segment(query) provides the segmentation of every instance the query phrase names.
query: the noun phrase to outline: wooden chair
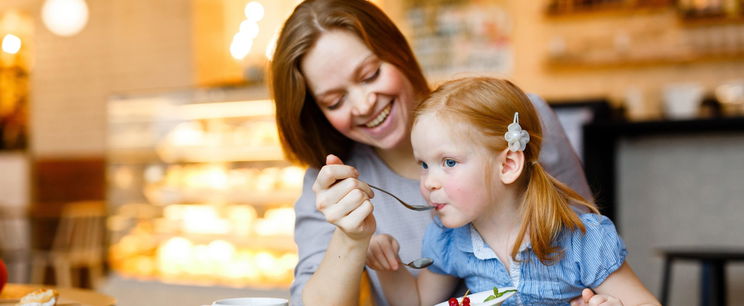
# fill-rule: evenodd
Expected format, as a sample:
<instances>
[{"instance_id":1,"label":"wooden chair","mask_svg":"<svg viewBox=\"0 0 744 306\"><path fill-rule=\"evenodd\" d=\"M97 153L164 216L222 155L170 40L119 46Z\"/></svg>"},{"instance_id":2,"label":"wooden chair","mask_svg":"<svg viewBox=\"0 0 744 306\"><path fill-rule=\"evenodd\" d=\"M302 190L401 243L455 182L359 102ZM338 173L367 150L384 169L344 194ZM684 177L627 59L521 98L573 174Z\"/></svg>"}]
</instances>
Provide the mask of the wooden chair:
<instances>
[{"instance_id":1,"label":"wooden chair","mask_svg":"<svg viewBox=\"0 0 744 306\"><path fill-rule=\"evenodd\" d=\"M373 295L372 297L372 288L368 273L367 273L366 269L362 272L360 285L359 306L375 306Z\"/></svg>"},{"instance_id":2,"label":"wooden chair","mask_svg":"<svg viewBox=\"0 0 744 306\"><path fill-rule=\"evenodd\" d=\"M8 269L9 281L11 282L20 283L28 281L28 277L30 246L30 233L28 221L24 209L20 209L4 207L0 206L0 256L4 261Z\"/></svg>"},{"instance_id":3,"label":"wooden chair","mask_svg":"<svg viewBox=\"0 0 744 306\"><path fill-rule=\"evenodd\" d=\"M32 283L44 283L46 268L51 265L53 267L57 286L63 288L73 286L72 268L87 268L90 282L92 287L96 289L98 281L102 277L105 245L105 221L106 215L104 203L99 201L86 201L69 203L63 207L59 223L55 235L51 251L36 251L33 257Z\"/></svg>"}]
</instances>

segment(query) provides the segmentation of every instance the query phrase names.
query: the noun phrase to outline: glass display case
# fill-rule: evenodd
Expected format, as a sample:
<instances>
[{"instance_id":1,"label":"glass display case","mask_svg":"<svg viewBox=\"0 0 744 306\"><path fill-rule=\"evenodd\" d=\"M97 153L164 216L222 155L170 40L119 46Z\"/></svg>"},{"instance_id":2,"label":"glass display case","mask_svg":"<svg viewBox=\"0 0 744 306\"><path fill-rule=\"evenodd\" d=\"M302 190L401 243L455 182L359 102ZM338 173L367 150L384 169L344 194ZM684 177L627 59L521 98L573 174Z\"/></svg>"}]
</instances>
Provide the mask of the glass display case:
<instances>
[{"instance_id":1,"label":"glass display case","mask_svg":"<svg viewBox=\"0 0 744 306\"><path fill-rule=\"evenodd\" d=\"M114 272L123 277L172 283L261 287L289 287L297 257L296 248L292 239L294 218L292 204L300 193L304 169L293 166L283 158L274 121L274 107L262 89L243 88L182 91L163 94L130 95L112 97L108 103L107 198L112 214L107 222L110 235L109 262Z\"/></svg>"}]
</instances>

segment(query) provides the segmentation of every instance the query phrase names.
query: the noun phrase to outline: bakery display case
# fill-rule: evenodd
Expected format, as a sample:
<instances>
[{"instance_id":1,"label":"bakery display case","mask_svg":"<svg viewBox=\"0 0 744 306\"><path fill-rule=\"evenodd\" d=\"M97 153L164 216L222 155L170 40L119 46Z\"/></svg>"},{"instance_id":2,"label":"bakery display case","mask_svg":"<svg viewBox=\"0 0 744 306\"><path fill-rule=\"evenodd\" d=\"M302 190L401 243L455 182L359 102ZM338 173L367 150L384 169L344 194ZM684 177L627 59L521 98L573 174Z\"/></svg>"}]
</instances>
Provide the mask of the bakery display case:
<instances>
[{"instance_id":1,"label":"bakery display case","mask_svg":"<svg viewBox=\"0 0 744 306\"><path fill-rule=\"evenodd\" d=\"M295 245L292 239L294 218L292 204L300 193L304 169L293 166L283 158L274 121L274 106L262 90L245 88L180 91L164 94L142 94L111 97L108 105L107 162L107 199L111 214L107 224L110 236L109 263L114 273L126 278L163 281L167 283L286 288L290 284L297 257Z\"/></svg>"}]
</instances>

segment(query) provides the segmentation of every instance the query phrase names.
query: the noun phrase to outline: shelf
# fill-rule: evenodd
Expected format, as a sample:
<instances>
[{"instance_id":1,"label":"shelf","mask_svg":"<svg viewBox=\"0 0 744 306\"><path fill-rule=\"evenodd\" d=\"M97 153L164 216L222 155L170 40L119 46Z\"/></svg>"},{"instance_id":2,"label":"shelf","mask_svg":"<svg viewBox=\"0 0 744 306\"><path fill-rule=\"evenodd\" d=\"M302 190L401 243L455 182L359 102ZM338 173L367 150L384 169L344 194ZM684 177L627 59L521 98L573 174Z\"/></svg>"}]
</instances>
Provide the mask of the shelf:
<instances>
[{"instance_id":1,"label":"shelf","mask_svg":"<svg viewBox=\"0 0 744 306\"><path fill-rule=\"evenodd\" d=\"M624 121L597 123L585 126L585 130L590 130L597 135L604 135L601 137L614 139L621 137L634 137L656 135L670 136L671 135L685 135L715 133L744 133L744 117L736 116L728 117L700 118L695 118L672 120L667 119L643 121Z\"/></svg>"},{"instance_id":2,"label":"shelf","mask_svg":"<svg viewBox=\"0 0 744 306\"><path fill-rule=\"evenodd\" d=\"M283 161L284 157L282 149L278 146L272 147L252 147L254 148L231 146L208 147L200 146L183 146L175 148L161 149L156 150L150 147L110 148L107 154L109 161L113 163L144 163L162 160L164 163L213 163L236 162L277 161Z\"/></svg>"},{"instance_id":3,"label":"shelf","mask_svg":"<svg viewBox=\"0 0 744 306\"><path fill-rule=\"evenodd\" d=\"M200 146L189 146L169 147L166 149L158 149L158 154L165 162L218 162L263 161L277 161L284 160L282 149L278 146L262 147L224 146L216 146L212 147Z\"/></svg>"},{"instance_id":4,"label":"shelf","mask_svg":"<svg viewBox=\"0 0 744 306\"><path fill-rule=\"evenodd\" d=\"M249 248L257 250L268 250L279 253L290 252L296 252L297 248L292 236L281 235L261 236L256 235L244 236L236 236L224 234L211 234L175 233L169 234L163 233L155 234L156 241L163 242L175 237L188 237L188 240L195 244L208 244L213 241L218 240L226 240L238 248Z\"/></svg>"},{"instance_id":5,"label":"shelf","mask_svg":"<svg viewBox=\"0 0 744 306\"><path fill-rule=\"evenodd\" d=\"M608 69L617 68L632 68L652 66L682 64L690 64L702 62L710 62L737 61L744 60L744 52L729 54L718 54L700 55L688 54L666 55L660 55L644 57L624 57L592 59L563 58L559 59L548 59L545 64L549 69L554 70Z\"/></svg>"},{"instance_id":6,"label":"shelf","mask_svg":"<svg viewBox=\"0 0 744 306\"><path fill-rule=\"evenodd\" d=\"M298 199L300 192L288 190L254 190L247 187L243 189L233 190L219 190L211 188L192 188L188 189L164 187L145 191L149 201L153 204L164 205L188 203L215 203L213 202L236 204L248 204L254 206L290 205Z\"/></svg>"},{"instance_id":7,"label":"shelf","mask_svg":"<svg viewBox=\"0 0 744 306\"><path fill-rule=\"evenodd\" d=\"M632 2L628 1L614 2L592 5L585 5L581 6L573 4L564 8L559 8L556 6L548 6L545 12L545 16L553 18L554 17L596 16L597 15L631 15L641 13L656 12L672 9L672 1L664 0L658 1L644 1Z\"/></svg>"},{"instance_id":8,"label":"shelf","mask_svg":"<svg viewBox=\"0 0 744 306\"><path fill-rule=\"evenodd\" d=\"M302 169L291 169L282 151L274 121L275 108L264 89L248 88L242 89L191 90L167 93L112 97L108 104L108 124L107 165L111 171L108 202L117 213L110 217L111 247L131 250L111 253L121 255L110 262L114 271L121 274L167 282L174 281L191 284L210 283L218 284L288 286L291 281L297 250L292 237L293 214L288 213L300 194ZM230 264L229 270L204 268ZM202 262L178 262L179 258L192 258ZM252 269L258 262L263 269Z\"/></svg>"},{"instance_id":9,"label":"shelf","mask_svg":"<svg viewBox=\"0 0 744 306\"><path fill-rule=\"evenodd\" d=\"M712 26L716 25L739 24L744 24L744 15L739 16L681 16L679 19L681 25L693 27L698 26Z\"/></svg>"}]
</instances>

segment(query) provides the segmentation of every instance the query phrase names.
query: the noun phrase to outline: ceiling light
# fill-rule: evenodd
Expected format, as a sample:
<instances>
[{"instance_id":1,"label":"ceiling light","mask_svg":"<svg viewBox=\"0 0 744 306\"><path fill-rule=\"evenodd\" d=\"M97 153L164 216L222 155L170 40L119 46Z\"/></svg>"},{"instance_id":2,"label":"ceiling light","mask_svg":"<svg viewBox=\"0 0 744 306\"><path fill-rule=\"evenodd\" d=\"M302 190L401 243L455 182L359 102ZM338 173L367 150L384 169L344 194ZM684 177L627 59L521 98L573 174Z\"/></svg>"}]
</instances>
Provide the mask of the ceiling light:
<instances>
[{"instance_id":1,"label":"ceiling light","mask_svg":"<svg viewBox=\"0 0 744 306\"><path fill-rule=\"evenodd\" d=\"M6 34L2 40L2 50L7 53L10 54L15 54L20 50L21 46L21 40L19 37L12 34Z\"/></svg>"},{"instance_id":2,"label":"ceiling light","mask_svg":"<svg viewBox=\"0 0 744 306\"><path fill-rule=\"evenodd\" d=\"M88 8L84 0L46 0L42 8L42 18L43 22L48 29L55 34L61 36L73 36L79 33L85 26L88 20Z\"/></svg>"}]
</instances>

